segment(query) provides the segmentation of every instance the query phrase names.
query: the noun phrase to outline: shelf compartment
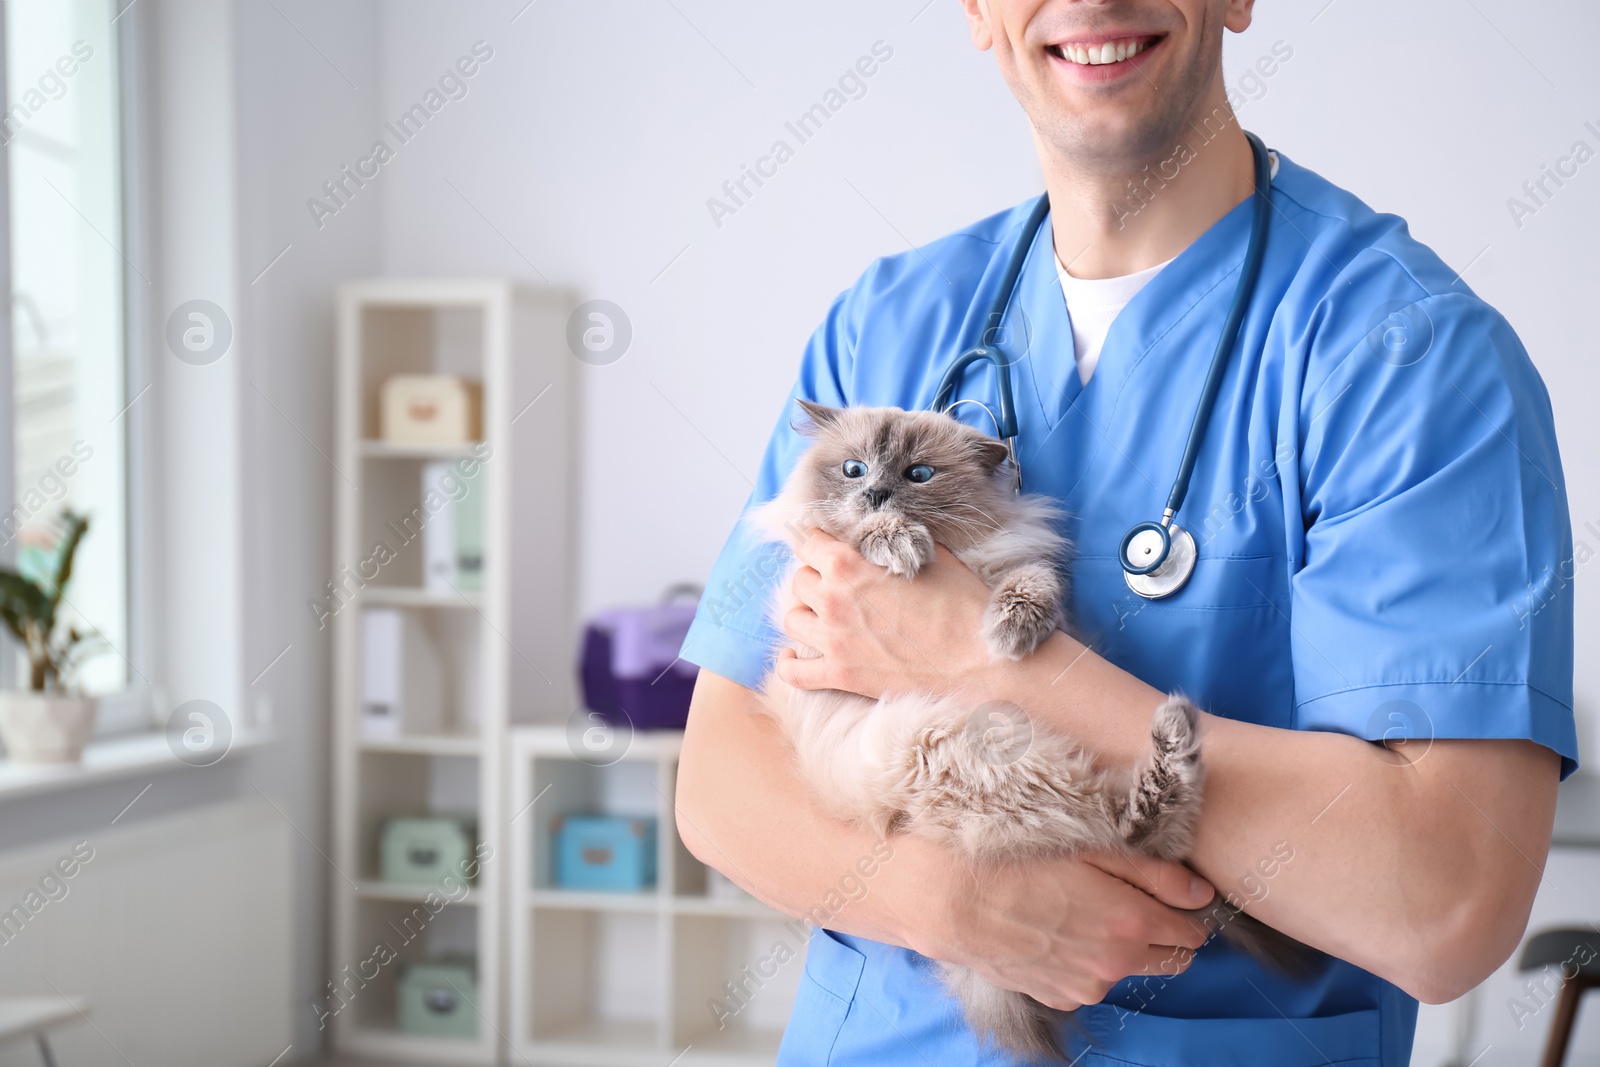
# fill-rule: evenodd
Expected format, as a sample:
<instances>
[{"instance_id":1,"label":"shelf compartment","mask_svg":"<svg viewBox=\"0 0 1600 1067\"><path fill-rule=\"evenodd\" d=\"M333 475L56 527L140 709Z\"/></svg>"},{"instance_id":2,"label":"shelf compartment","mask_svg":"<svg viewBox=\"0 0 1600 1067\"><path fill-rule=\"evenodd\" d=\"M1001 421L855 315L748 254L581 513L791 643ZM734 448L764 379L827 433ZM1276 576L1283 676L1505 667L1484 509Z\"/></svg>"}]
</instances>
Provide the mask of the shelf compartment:
<instances>
[{"instance_id":1,"label":"shelf compartment","mask_svg":"<svg viewBox=\"0 0 1600 1067\"><path fill-rule=\"evenodd\" d=\"M356 922L361 959L341 961L335 972L335 982L347 998L341 1006L341 1013L353 1010L356 1023L361 1029L387 1031L403 1037L398 1029L397 986L407 966L444 955L476 954L478 909L445 902L437 910L414 900L368 899L357 911ZM485 979L480 970L477 976L480 992ZM485 1033L480 1019L479 1038Z\"/></svg>"},{"instance_id":2,"label":"shelf compartment","mask_svg":"<svg viewBox=\"0 0 1600 1067\"><path fill-rule=\"evenodd\" d=\"M383 824L388 818L477 813L481 762L475 757L421 755L405 752L361 751L358 768L356 829L360 879L377 883L380 866L379 850ZM480 877L489 877L490 864L486 863ZM483 834L483 820L479 812L479 835Z\"/></svg>"},{"instance_id":3,"label":"shelf compartment","mask_svg":"<svg viewBox=\"0 0 1600 1067\"><path fill-rule=\"evenodd\" d=\"M783 919L753 919L706 915L679 915L672 918L671 935L673 941L669 1044L679 1048L689 1045L703 1053L716 1044L732 1049L776 1051L776 1040L791 1011L803 971L809 930L804 924Z\"/></svg>"},{"instance_id":4,"label":"shelf compartment","mask_svg":"<svg viewBox=\"0 0 1600 1067\"><path fill-rule=\"evenodd\" d=\"M424 578L424 544L433 525L452 523L454 504L483 511L487 505L489 465L503 461L491 450L486 450L487 459L452 444L448 455L415 451L430 446L388 446L381 455L386 461L366 464L362 469L357 499L356 558L346 570L352 583L358 574L367 591L398 588L428 592ZM431 591L432 596L462 598L447 586ZM365 456L378 455L367 450L380 442L364 442L358 452ZM448 462L444 470L431 469L426 462L436 460ZM479 595L474 589L461 589L469 599ZM487 569L481 577L489 581Z\"/></svg>"},{"instance_id":5,"label":"shelf compartment","mask_svg":"<svg viewBox=\"0 0 1600 1067\"><path fill-rule=\"evenodd\" d=\"M360 310L360 370L359 394L363 400L361 415L361 438L370 440L380 438L379 400L383 381L396 374L450 374L481 381L485 378L485 304L463 306L368 304Z\"/></svg>"},{"instance_id":6,"label":"shelf compartment","mask_svg":"<svg viewBox=\"0 0 1600 1067\"><path fill-rule=\"evenodd\" d=\"M426 611L413 608L368 605L372 610L396 615L405 638L394 654L392 668L401 675L395 687L404 691L404 711L395 736L385 736L396 724L382 723L388 729L370 733L363 704L356 730L357 745L367 750L478 756L484 694L481 668L485 638L481 619L475 613ZM379 700L392 698L393 690L380 682L374 690ZM358 677L365 674L367 645L363 635ZM357 621L363 632L378 617L365 614ZM367 699L364 680L361 699Z\"/></svg>"},{"instance_id":7,"label":"shelf compartment","mask_svg":"<svg viewBox=\"0 0 1600 1067\"><path fill-rule=\"evenodd\" d=\"M518 879L532 878L531 888L539 891L559 890L554 877L554 822L563 817L594 814L649 817L657 821L657 849L664 849L667 838L676 839L671 827L661 825L661 796L672 787L669 780L663 787L661 766L653 762L624 761L605 767L592 767L570 757L564 759L557 757L535 757L532 777L538 800L525 817L532 820L531 829L520 817L514 824L514 833L532 833L532 871L517 871ZM658 881L666 877L658 855Z\"/></svg>"},{"instance_id":8,"label":"shelf compartment","mask_svg":"<svg viewBox=\"0 0 1600 1067\"><path fill-rule=\"evenodd\" d=\"M531 983L527 992L532 1041L580 1042L590 1035L619 1041L636 1050L658 1049L664 1034L661 1025L666 997L662 960L663 919L657 915L571 910L534 909L531 926L532 943L519 949L531 953Z\"/></svg>"}]
</instances>

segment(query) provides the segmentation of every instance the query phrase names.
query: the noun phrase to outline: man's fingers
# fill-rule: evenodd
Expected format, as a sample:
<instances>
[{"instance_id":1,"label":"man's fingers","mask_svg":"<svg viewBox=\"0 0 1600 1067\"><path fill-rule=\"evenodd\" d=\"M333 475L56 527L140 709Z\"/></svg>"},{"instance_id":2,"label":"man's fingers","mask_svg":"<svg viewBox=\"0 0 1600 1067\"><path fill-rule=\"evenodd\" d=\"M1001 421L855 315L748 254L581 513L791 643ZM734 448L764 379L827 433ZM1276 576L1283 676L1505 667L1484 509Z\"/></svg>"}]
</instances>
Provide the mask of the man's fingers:
<instances>
[{"instance_id":1,"label":"man's fingers","mask_svg":"<svg viewBox=\"0 0 1600 1067\"><path fill-rule=\"evenodd\" d=\"M1163 952L1184 951L1192 952L1206 945L1211 933L1202 917L1163 909L1161 916L1153 922L1150 944L1153 949L1160 948Z\"/></svg>"},{"instance_id":2,"label":"man's fingers","mask_svg":"<svg viewBox=\"0 0 1600 1067\"><path fill-rule=\"evenodd\" d=\"M842 543L820 529L812 528L799 539L794 549L794 554L801 562L818 571L822 571Z\"/></svg>"},{"instance_id":3,"label":"man's fingers","mask_svg":"<svg viewBox=\"0 0 1600 1067\"><path fill-rule=\"evenodd\" d=\"M801 603L814 610L820 597L822 582L821 574L812 566L802 566L796 570L791 579L791 592Z\"/></svg>"},{"instance_id":4,"label":"man's fingers","mask_svg":"<svg viewBox=\"0 0 1600 1067\"><path fill-rule=\"evenodd\" d=\"M1132 973L1137 974L1161 976L1174 976L1187 970L1195 955L1192 948L1178 946L1152 945L1141 954Z\"/></svg>"},{"instance_id":5,"label":"man's fingers","mask_svg":"<svg viewBox=\"0 0 1600 1067\"><path fill-rule=\"evenodd\" d=\"M1137 952L1146 945L1169 950L1173 948L1197 949L1206 943L1209 931L1202 917L1170 907L1150 895L1125 885L1118 895L1119 918L1107 929L1125 944L1130 942ZM1137 970L1142 961L1131 969Z\"/></svg>"},{"instance_id":6,"label":"man's fingers","mask_svg":"<svg viewBox=\"0 0 1600 1067\"><path fill-rule=\"evenodd\" d=\"M807 690L823 687L821 675L822 663L821 659L804 659L798 656L794 649L788 647L781 649L774 665L774 672L780 681L796 689Z\"/></svg>"},{"instance_id":7,"label":"man's fingers","mask_svg":"<svg viewBox=\"0 0 1600 1067\"><path fill-rule=\"evenodd\" d=\"M1196 949L1205 944L1210 932L1201 917L1185 913L1214 899L1215 892L1211 885L1180 864L1148 857L1104 854L1086 858L1095 865L1140 892L1129 897L1128 905L1137 910L1137 929L1150 946Z\"/></svg>"},{"instance_id":8,"label":"man's fingers","mask_svg":"<svg viewBox=\"0 0 1600 1067\"><path fill-rule=\"evenodd\" d=\"M801 606L793 608L783 614L783 632L792 640L812 648L818 648L822 639L822 628L820 618L809 608Z\"/></svg>"},{"instance_id":9,"label":"man's fingers","mask_svg":"<svg viewBox=\"0 0 1600 1067\"><path fill-rule=\"evenodd\" d=\"M1182 909L1194 909L1210 903L1216 891L1208 882L1180 863L1142 856L1130 856L1107 853L1086 858L1107 873L1119 878L1171 907Z\"/></svg>"}]
</instances>

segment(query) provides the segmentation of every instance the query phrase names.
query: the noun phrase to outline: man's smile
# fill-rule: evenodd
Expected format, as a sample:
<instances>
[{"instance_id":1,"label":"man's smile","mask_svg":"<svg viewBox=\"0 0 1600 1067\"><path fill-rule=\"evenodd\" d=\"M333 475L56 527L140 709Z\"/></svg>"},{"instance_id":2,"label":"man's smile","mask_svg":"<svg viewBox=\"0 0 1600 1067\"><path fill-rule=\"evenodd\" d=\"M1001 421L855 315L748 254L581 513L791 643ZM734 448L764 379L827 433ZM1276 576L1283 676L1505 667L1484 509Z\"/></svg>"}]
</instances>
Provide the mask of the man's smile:
<instances>
[{"instance_id":1,"label":"man's smile","mask_svg":"<svg viewBox=\"0 0 1600 1067\"><path fill-rule=\"evenodd\" d=\"M1078 80L1104 82L1129 74L1145 61L1141 58L1158 49L1165 40L1165 34L1123 34L1117 35L1103 34L1071 38L1047 45L1045 50L1057 67L1067 70Z\"/></svg>"}]
</instances>

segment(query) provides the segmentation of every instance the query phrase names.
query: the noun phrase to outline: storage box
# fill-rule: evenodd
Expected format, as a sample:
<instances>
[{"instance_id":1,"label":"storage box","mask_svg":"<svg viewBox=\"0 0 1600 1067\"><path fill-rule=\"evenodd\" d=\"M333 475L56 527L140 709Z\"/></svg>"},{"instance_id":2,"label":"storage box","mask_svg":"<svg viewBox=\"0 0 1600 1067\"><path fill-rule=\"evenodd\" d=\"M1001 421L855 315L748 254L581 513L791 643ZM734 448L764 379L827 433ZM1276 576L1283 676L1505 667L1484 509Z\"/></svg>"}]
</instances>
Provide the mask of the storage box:
<instances>
[{"instance_id":1,"label":"storage box","mask_svg":"<svg viewBox=\"0 0 1600 1067\"><path fill-rule=\"evenodd\" d=\"M391 818L384 823L380 847L380 866L382 881L407 884L436 884L448 873L461 878L472 855L475 826L469 818L457 816Z\"/></svg>"},{"instance_id":2,"label":"storage box","mask_svg":"<svg viewBox=\"0 0 1600 1067\"><path fill-rule=\"evenodd\" d=\"M392 376L383 382L380 395L380 421L382 438L388 442L413 444L448 444L479 440L482 435L481 387L479 383L449 375L404 374Z\"/></svg>"},{"instance_id":3,"label":"storage box","mask_svg":"<svg viewBox=\"0 0 1600 1067\"><path fill-rule=\"evenodd\" d=\"M584 705L617 727L626 724L638 730L681 729L685 726L699 667L678 656L696 611L699 586L685 585L671 587L658 604L611 610L595 616L584 629L579 655Z\"/></svg>"},{"instance_id":4,"label":"storage box","mask_svg":"<svg viewBox=\"0 0 1600 1067\"><path fill-rule=\"evenodd\" d=\"M466 956L413 964L407 967L397 987L399 1029L404 1033L440 1037L472 1038L477 1036L477 992L474 961Z\"/></svg>"},{"instance_id":5,"label":"storage box","mask_svg":"<svg viewBox=\"0 0 1600 1067\"><path fill-rule=\"evenodd\" d=\"M636 892L653 888L656 882L656 819L609 816L582 816L578 817L559 817L554 821L552 837L556 854L554 866L557 886L564 889Z\"/></svg>"}]
</instances>

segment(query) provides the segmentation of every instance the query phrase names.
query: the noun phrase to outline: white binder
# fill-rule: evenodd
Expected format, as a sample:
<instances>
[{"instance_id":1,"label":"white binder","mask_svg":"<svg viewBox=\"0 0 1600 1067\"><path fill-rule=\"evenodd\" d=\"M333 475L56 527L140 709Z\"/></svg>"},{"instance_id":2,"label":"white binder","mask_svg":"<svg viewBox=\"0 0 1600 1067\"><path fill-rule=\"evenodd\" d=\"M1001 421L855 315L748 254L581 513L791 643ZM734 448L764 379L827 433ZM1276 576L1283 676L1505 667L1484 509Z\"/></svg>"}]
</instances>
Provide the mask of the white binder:
<instances>
[{"instance_id":1,"label":"white binder","mask_svg":"<svg viewBox=\"0 0 1600 1067\"><path fill-rule=\"evenodd\" d=\"M437 734L444 730L444 680L439 652L417 618L401 608L366 608L362 615L363 638L361 736L373 740L392 740L404 735Z\"/></svg>"}]
</instances>

